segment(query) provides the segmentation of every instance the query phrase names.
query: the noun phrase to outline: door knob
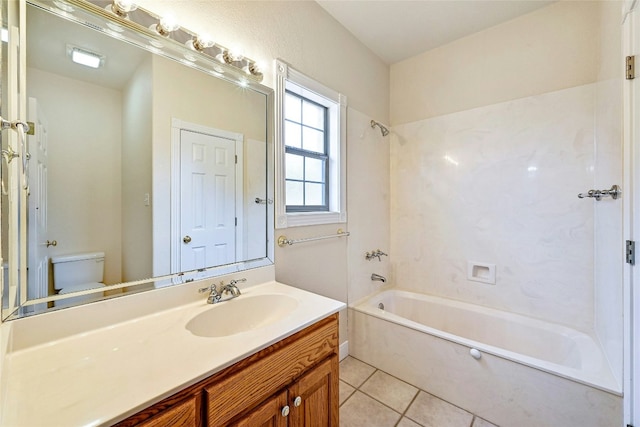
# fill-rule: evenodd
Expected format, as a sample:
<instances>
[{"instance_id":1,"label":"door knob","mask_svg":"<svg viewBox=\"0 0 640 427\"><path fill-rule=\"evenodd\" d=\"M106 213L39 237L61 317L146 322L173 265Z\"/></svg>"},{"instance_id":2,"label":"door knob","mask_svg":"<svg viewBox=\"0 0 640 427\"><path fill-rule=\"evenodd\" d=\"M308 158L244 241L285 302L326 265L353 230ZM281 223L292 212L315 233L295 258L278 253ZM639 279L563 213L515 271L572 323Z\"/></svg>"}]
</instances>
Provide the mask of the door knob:
<instances>
[{"instance_id":1,"label":"door knob","mask_svg":"<svg viewBox=\"0 0 640 427\"><path fill-rule=\"evenodd\" d=\"M183 242L186 244L190 243L192 239L191 238L191 237L187 235L183 238Z\"/></svg>"},{"instance_id":2,"label":"door knob","mask_svg":"<svg viewBox=\"0 0 640 427\"><path fill-rule=\"evenodd\" d=\"M55 240L51 241L47 240L45 243L46 247L48 248L50 246L55 246L53 247L57 246L57 241Z\"/></svg>"}]
</instances>

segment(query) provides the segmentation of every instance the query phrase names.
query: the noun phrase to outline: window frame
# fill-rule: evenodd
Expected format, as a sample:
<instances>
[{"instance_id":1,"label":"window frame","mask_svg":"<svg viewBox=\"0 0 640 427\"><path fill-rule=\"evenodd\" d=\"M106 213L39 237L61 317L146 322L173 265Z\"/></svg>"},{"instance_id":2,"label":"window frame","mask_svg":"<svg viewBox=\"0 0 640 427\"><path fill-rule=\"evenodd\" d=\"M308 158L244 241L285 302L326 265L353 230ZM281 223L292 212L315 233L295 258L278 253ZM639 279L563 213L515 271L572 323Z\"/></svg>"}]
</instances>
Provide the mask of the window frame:
<instances>
[{"instance_id":1,"label":"window frame","mask_svg":"<svg viewBox=\"0 0 640 427\"><path fill-rule=\"evenodd\" d=\"M285 159L287 154L291 154L303 157L303 164L307 158L317 159L323 161L324 165L323 182L307 180L306 173L303 173L303 180L296 180L287 178L285 173L285 192L287 181L303 182L303 195L305 192L305 183L320 183L324 185L323 199L324 203L320 205L288 205L285 200L286 213L313 212L328 212L330 209L330 187L331 185L329 164L331 160L331 154L329 137L330 122L328 113L329 109L327 106L305 97L285 88L285 99L288 94L300 99L301 113L301 122L296 122L289 119L285 116L282 123L289 122L299 124L302 132L305 127L317 130L321 130L320 129L305 125L302 115L304 110L303 103L306 102L321 107L323 110L323 153L304 149L304 139L301 135L302 148L285 145L287 141L283 140L285 151ZM286 129L283 133L283 138L286 138ZM302 170L306 170L306 165L304 165ZM305 202L307 198L303 196Z\"/></svg>"},{"instance_id":2,"label":"window frame","mask_svg":"<svg viewBox=\"0 0 640 427\"><path fill-rule=\"evenodd\" d=\"M276 60L275 123L276 142L275 147L275 228L283 228L300 226L342 223L347 222L346 199L346 117L347 97L327 87L298 71L282 60ZM328 210L293 210L287 211L286 202L286 183L285 162L286 150L284 138L285 108L285 95L287 91L321 105L327 107L325 127L328 147L327 173Z\"/></svg>"}]
</instances>

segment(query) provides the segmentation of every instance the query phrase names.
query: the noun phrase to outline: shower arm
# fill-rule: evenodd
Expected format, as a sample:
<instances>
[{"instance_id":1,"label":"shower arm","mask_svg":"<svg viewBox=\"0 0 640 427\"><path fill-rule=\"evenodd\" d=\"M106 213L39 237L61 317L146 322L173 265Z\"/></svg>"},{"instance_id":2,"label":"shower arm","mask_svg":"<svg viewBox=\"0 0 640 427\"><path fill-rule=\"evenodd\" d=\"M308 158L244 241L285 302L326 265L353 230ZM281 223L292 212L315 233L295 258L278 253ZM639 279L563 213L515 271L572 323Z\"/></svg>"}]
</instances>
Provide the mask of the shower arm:
<instances>
[{"instance_id":1,"label":"shower arm","mask_svg":"<svg viewBox=\"0 0 640 427\"><path fill-rule=\"evenodd\" d=\"M390 133L389 132L388 128L378 122L374 121L376 120L371 120L370 124L372 128L379 127L380 130L383 137L388 135Z\"/></svg>"}]
</instances>

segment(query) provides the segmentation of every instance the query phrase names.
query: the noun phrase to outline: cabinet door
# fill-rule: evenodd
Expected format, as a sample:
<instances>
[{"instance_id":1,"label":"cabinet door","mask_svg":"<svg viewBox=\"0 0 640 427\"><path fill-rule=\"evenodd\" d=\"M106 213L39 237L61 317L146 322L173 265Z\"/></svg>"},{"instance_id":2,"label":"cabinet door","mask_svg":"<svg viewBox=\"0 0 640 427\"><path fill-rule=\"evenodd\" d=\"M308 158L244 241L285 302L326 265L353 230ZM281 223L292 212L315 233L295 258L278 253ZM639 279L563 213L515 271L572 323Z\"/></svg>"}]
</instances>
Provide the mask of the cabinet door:
<instances>
[{"instance_id":1,"label":"cabinet door","mask_svg":"<svg viewBox=\"0 0 640 427\"><path fill-rule=\"evenodd\" d=\"M287 406L287 392L284 390L266 401L248 414L228 424L229 427L287 427L288 409L283 413L283 409Z\"/></svg>"},{"instance_id":2,"label":"cabinet door","mask_svg":"<svg viewBox=\"0 0 640 427\"><path fill-rule=\"evenodd\" d=\"M137 425L140 427L164 427L168 426L177 427L194 427L198 425L197 420L197 415L198 411L195 397L190 399L163 411L154 417Z\"/></svg>"},{"instance_id":3,"label":"cabinet door","mask_svg":"<svg viewBox=\"0 0 640 427\"><path fill-rule=\"evenodd\" d=\"M339 427L339 392L338 375L339 363L337 355L333 355L304 376L289 388L289 404L291 411L289 418L289 427Z\"/></svg>"}]
</instances>

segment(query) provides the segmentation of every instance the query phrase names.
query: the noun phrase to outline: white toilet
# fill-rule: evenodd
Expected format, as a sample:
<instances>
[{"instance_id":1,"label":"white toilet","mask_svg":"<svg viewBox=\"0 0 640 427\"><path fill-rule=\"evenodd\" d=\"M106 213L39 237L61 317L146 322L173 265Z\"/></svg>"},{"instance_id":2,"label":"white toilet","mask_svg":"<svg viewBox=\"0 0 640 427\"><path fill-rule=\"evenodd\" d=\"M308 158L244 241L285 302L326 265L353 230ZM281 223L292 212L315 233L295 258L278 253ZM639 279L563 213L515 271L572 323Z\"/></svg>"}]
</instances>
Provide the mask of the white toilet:
<instances>
[{"instance_id":1,"label":"white toilet","mask_svg":"<svg viewBox=\"0 0 640 427\"><path fill-rule=\"evenodd\" d=\"M92 252L58 256L52 257L54 289L60 294L67 294L80 291L104 287L103 279L104 275L104 260L105 256L104 252ZM54 302L55 307L64 307L98 300L103 298L103 293L99 292L94 294L80 296Z\"/></svg>"}]
</instances>

